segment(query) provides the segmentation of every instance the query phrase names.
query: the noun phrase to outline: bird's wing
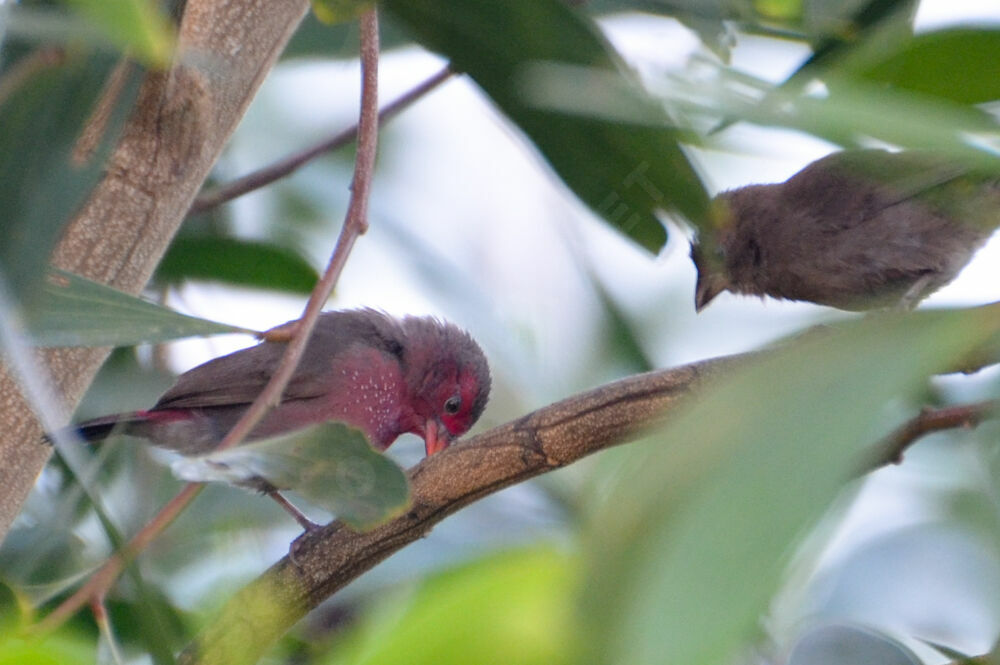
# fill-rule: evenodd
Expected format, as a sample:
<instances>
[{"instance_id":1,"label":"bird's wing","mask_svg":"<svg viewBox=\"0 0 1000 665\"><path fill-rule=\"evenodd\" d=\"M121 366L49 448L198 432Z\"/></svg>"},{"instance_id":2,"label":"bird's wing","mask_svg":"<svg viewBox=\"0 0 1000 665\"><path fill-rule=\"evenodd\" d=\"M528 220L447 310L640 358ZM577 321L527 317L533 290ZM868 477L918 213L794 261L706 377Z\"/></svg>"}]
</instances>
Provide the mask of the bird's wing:
<instances>
[{"instance_id":1,"label":"bird's wing","mask_svg":"<svg viewBox=\"0 0 1000 665\"><path fill-rule=\"evenodd\" d=\"M322 395L330 389L331 370L335 358L359 344L396 356L401 354L401 333L396 322L383 313L368 309L328 312L321 314L301 360L282 396L282 401L306 399ZM214 359L181 375L176 384L161 397L153 409L190 408L250 404L263 389L276 369L287 346L283 343L265 341L256 346Z\"/></svg>"},{"instance_id":2,"label":"bird's wing","mask_svg":"<svg viewBox=\"0 0 1000 665\"><path fill-rule=\"evenodd\" d=\"M162 395L153 409L190 408L250 404L264 388L277 366L287 345L279 343L264 342L256 346L214 359L181 375L175 385ZM308 363L304 359L283 394L283 400L303 399L317 396L322 393L322 385L318 379L322 368L315 363Z\"/></svg>"},{"instance_id":3,"label":"bird's wing","mask_svg":"<svg viewBox=\"0 0 1000 665\"><path fill-rule=\"evenodd\" d=\"M974 178L967 167L950 162L930 153L915 151L903 153L892 153L881 150L850 150L835 153L813 163L788 181L784 194L791 205L821 208L815 218L829 233L854 229L895 206L918 200L928 208L935 209L954 220L963 220L959 200L970 197L968 191L956 190L952 183L965 178Z\"/></svg>"}]
</instances>

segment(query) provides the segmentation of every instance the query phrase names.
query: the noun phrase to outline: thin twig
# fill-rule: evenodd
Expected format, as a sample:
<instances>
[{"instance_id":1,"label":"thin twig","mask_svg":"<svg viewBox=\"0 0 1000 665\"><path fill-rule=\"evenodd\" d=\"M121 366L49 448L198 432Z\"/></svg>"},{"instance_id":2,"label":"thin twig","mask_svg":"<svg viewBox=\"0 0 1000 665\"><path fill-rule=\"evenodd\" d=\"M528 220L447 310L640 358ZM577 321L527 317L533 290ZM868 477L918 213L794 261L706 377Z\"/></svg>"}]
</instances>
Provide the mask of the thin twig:
<instances>
[{"instance_id":1,"label":"thin twig","mask_svg":"<svg viewBox=\"0 0 1000 665\"><path fill-rule=\"evenodd\" d=\"M979 424L982 420L996 415L1000 407L1000 402L992 400L977 403L937 408L925 408L916 416L905 423L882 441L876 448L876 453L866 471L888 465L902 463L903 453L921 437L930 433L961 427L971 428Z\"/></svg>"},{"instance_id":2,"label":"thin twig","mask_svg":"<svg viewBox=\"0 0 1000 665\"><path fill-rule=\"evenodd\" d=\"M374 171L377 146L378 116L377 96L378 26L376 11L372 9L361 17L361 42L362 92L356 164L351 189L351 198L344 224L326 271L312 293L301 318L289 335L289 342L278 367L263 390L218 446L219 450L239 445L272 407L278 403L285 388L296 368L324 304L329 298L358 236L367 230L367 203ZM114 555L75 593L29 631L35 635L54 630L81 607L104 593L117 578L127 563L146 547L159 533L169 525L201 490L201 483L189 483L119 552Z\"/></svg>"},{"instance_id":3,"label":"thin twig","mask_svg":"<svg viewBox=\"0 0 1000 665\"><path fill-rule=\"evenodd\" d=\"M307 163L326 153L340 148L355 140L358 134L358 125L356 124L312 146L272 164L250 173L224 185L204 191L197 196L187 215L195 215L232 200L247 193L261 188L294 172ZM386 105L378 114L379 123L383 124L424 96L448 80L454 74L448 66Z\"/></svg>"},{"instance_id":4,"label":"thin twig","mask_svg":"<svg viewBox=\"0 0 1000 665\"><path fill-rule=\"evenodd\" d=\"M368 230L367 206L374 170L377 142L378 121L377 96L378 33L376 13L374 9L361 16L362 47L361 52L362 88L358 151L351 188L351 196L343 227L325 273L313 291L302 317L290 333L291 340L279 366L260 395L218 446L221 451L238 444L247 436L273 406L280 402L281 395L296 368L323 306L329 298L357 238Z\"/></svg>"}]
</instances>

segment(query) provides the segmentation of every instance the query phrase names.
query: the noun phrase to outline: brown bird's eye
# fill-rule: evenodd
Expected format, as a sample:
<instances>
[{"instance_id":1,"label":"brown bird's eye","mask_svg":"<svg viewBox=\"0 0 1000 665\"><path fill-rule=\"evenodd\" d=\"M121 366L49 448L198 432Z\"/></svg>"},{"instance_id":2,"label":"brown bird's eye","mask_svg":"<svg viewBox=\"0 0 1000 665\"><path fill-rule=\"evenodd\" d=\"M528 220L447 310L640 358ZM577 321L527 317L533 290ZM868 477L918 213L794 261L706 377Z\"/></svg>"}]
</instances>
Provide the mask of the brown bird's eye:
<instances>
[{"instance_id":1,"label":"brown bird's eye","mask_svg":"<svg viewBox=\"0 0 1000 665\"><path fill-rule=\"evenodd\" d=\"M461 398L458 396L453 396L446 401L444 405L444 409L446 413L450 414L454 414L458 412L461 406Z\"/></svg>"}]
</instances>

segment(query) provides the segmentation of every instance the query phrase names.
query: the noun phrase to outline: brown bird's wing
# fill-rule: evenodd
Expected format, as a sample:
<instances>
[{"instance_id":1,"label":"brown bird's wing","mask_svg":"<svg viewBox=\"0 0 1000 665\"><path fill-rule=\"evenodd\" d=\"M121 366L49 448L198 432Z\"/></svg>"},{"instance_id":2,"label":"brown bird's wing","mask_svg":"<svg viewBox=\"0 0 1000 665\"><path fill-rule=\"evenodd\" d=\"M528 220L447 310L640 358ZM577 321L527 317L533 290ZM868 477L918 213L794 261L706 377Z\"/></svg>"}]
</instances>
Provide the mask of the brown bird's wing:
<instances>
[{"instance_id":1,"label":"brown bird's wing","mask_svg":"<svg viewBox=\"0 0 1000 665\"><path fill-rule=\"evenodd\" d=\"M1000 222L995 207L1000 191L995 174L977 174L965 166L951 162L931 153L916 151L893 153L881 150L850 150L833 154L812 163L781 186L782 197L798 209L815 211L814 222L829 232L858 227L892 207L910 202L924 206L947 219L981 231L994 229Z\"/></svg>"},{"instance_id":2,"label":"brown bird's wing","mask_svg":"<svg viewBox=\"0 0 1000 665\"><path fill-rule=\"evenodd\" d=\"M783 208L809 212L807 223L779 227L782 246L809 248L810 256L778 251L774 263L788 262L777 271L801 278L801 283L790 297L821 302L845 309L867 309L875 305L889 306L904 297L925 295L950 281L1000 222L1000 187L976 174L927 153L892 153L872 150L837 153L814 163L779 188ZM772 290L780 291L782 287L769 285ZM814 251L825 246L829 251Z\"/></svg>"},{"instance_id":3,"label":"brown bird's wing","mask_svg":"<svg viewBox=\"0 0 1000 665\"><path fill-rule=\"evenodd\" d=\"M285 343L263 342L258 345L211 360L181 375L174 386L161 396L154 409L193 408L249 404L259 395L271 377L287 347ZM322 313L300 363L282 396L282 402L322 396L328 389L332 365L336 357L356 344L364 344L398 356L401 352L401 335L397 323L381 312L365 309L357 310Z\"/></svg>"}]
</instances>

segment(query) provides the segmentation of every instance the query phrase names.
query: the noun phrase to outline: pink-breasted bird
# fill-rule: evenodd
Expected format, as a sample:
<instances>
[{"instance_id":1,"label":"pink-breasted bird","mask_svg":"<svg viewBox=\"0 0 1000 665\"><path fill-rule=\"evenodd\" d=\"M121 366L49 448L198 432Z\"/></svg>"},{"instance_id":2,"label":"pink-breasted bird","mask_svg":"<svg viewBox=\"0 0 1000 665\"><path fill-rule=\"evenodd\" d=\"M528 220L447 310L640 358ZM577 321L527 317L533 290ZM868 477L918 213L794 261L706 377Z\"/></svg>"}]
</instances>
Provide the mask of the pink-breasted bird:
<instances>
[{"instance_id":1,"label":"pink-breasted bird","mask_svg":"<svg viewBox=\"0 0 1000 665\"><path fill-rule=\"evenodd\" d=\"M403 433L413 433L423 437L427 456L444 449L478 420L488 400L491 381L486 356L469 334L451 324L433 318L408 316L400 320L371 309L326 312L321 314L302 358L278 404L249 435L248 440L267 438L333 419L361 429L379 451L387 448ZM281 342L265 341L255 346L214 359L184 373L151 409L91 419L76 426L77 433L87 441L101 440L114 432L145 438L155 445L192 456L213 450L255 399L270 378L287 346ZM257 487L273 493L265 484Z\"/></svg>"}]
</instances>

